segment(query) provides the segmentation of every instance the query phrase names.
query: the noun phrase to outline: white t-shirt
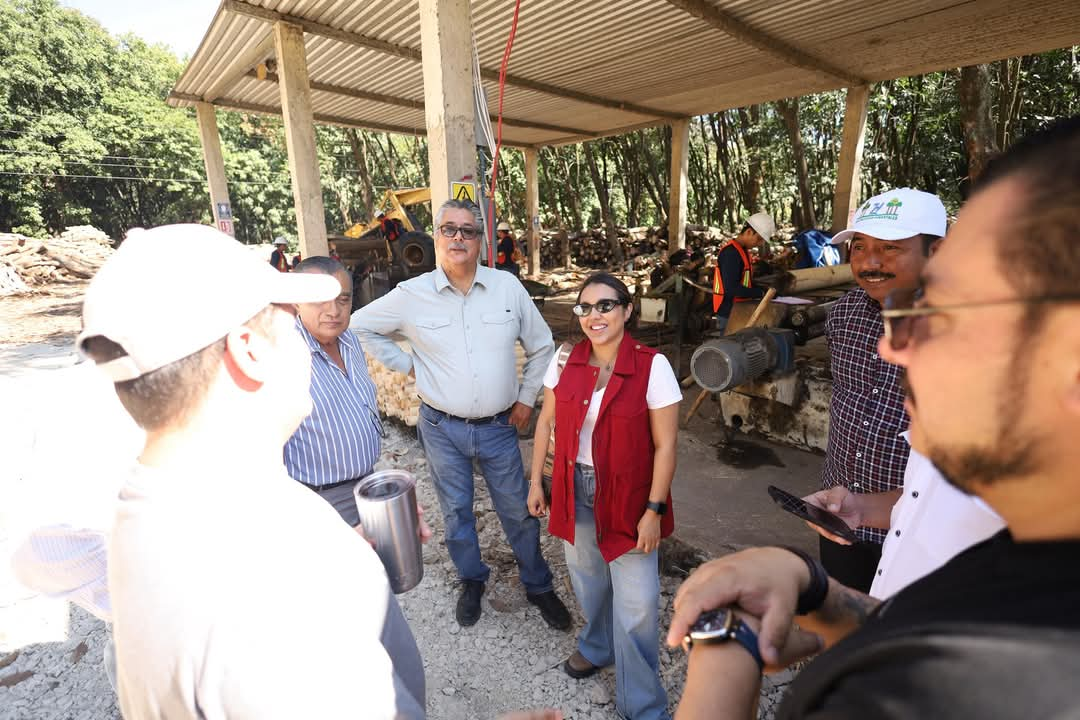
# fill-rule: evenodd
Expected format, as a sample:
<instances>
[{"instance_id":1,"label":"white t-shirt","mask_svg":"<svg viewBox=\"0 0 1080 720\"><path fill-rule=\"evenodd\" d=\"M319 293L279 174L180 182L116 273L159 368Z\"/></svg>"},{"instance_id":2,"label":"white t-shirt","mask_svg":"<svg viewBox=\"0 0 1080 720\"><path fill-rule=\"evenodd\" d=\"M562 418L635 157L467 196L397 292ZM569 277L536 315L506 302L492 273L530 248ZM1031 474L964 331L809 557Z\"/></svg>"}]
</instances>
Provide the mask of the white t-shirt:
<instances>
[{"instance_id":1,"label":"white t-shirt","mask_svg":"<svg viewBox=\"0 0 1080 720\"><path fill-rule=\"evenodd\" d=\"M288 477L283 466L244 467L232 459L214 458L198 473L179 475L137 465L122 492L109 546L109 586L112 598L120 707L125 718L423 718L424 697L412 698L381 639L387 614L395 610L386 575L376 553L322 498Z\"/></svg>"},{"instance_id":2,"label":"white t-shirt","mask_svg":"<svg viewBox=\"0 0 1080 720\"><path fill-rule=\"evenodd\" d=\"M911 449L905 472L902 495L891 510L890 527L882 548L882 554L869 594L881 601L889 598L910 584L939 568L959 553L995 534L1005 526L1004 521L978 497L965 494L948 483L928 458Z\"/></svg>"},{"instance_id":3,"label":"white t-shirt","mask_svg":"<svg viewBox=\"0 0 1080 720\"><path fill-rule=\"evenodd\" d=\"M682 390L669 362L664 355L657 353L652 360L646 396L646 403L649 409L657 409L681 402L682 398ZM584 419L579 437L579 446L576 463L590 466L594 465L592 454L592 436L606 388L594 392ZM547 369L543 382L545 387L553 390L559 381L560 371L558 364L559 351L556 351Z\"/></svg>"}]
</instances>

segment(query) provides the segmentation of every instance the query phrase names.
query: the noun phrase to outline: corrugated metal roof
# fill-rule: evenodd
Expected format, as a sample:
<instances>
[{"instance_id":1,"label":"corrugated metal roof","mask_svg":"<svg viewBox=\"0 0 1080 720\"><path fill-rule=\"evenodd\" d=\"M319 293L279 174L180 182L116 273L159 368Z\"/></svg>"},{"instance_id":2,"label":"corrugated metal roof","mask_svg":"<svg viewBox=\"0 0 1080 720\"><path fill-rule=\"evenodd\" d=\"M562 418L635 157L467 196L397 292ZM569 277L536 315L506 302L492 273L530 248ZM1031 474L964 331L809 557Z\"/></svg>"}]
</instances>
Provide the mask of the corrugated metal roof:
<instances>
[{"instance_id":1,"label":"corrugated metal roof","mask_svg":"<svg viewBox=\"0 0 1080 720\"><path fill-rule=\"evenodd\" d=\"M855 78L877 81L1080 44L1080 3L1075 0L894 0L887 4L849 0L590 0L527 0L523 2L508 73L524 82L506 85L503 142L516 145L541 145L571 141L728 108L842 87ZM251 71L257 63L273 57L272 26L279 15L320 26L304 28L314 114L323 121L413 133L425 131L418 0L223 0L204 38L175 87L170 103L182 107L202 98L224 107L280 113L280 96L274 77L259 81ZM472 0L472 22L482 68L497 72L511 24L514 3L504 0ZM497 90L489 75L484 82L490 108L496 110ZM371 39L394 46L377 50L362 45ZM611 107L621 102L635 107Z\"/></svg>"}]
</instances>

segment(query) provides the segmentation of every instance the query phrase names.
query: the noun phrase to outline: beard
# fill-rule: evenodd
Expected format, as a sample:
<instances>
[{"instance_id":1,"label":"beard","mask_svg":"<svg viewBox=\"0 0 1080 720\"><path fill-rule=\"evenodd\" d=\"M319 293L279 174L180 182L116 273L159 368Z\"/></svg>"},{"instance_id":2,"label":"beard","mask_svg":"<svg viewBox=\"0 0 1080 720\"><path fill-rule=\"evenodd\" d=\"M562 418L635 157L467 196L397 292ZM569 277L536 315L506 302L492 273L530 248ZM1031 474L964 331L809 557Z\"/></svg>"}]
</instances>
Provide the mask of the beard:
<instances>
[{"instance_id":1,"label":"beard","mask_svg":"<svg viewBox=\"0 0 1080 720\"><path fill-rule=\"evenodd\" d=\"M1030 370L1021 356L1020 343L1014 349L1006 372L999 381L1002 388L996 410L998 425L991 442L952 446L935 443L932 437L927 438L928 451L926 455L951 485L968 494L975 494L978 488L1030 476L1039 471L1044 457L1045 433L1032 428L1025 410L1027 389ZM914 407L915 400L905 373L902 383Z\"/></svg>"}]
</instances>

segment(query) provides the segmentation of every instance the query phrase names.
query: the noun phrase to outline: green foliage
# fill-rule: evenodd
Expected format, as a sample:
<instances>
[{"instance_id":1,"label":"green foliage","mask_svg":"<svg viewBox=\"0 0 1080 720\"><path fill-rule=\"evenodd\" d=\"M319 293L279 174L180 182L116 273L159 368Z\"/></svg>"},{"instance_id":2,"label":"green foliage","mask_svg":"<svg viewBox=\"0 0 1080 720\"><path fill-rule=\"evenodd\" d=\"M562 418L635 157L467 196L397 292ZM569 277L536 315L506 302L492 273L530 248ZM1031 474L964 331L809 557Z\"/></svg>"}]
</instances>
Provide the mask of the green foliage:
<instances>
[{"instance_id":1,"label":"green foliage","mask_svg":"<svg viewBox=\"0 0 1080 720\"><path fill-rule=\"evenodd\" d=\"M52 0L0 0L0 229L40 234L62 230L66 225L90 223L119 238L132 226L211 221L200 142L194 111L170 108L165 101L183 66L169 50L128 35L113 39L97 22ZM688 201L691 222L736 229L747 214L764 208L780 220L790 219L799 196L788 128L774 103L712 113L691 120ZM955 70L877 83L871 90L863 164L863 197L903 184L939 193L951 208L963 199L968 171L957 90L959 73ZM659 127L540 151L540 198L543 224L574 229L601 225L603 202L618 224L665 224L669 191L670 127ZM371 206L386 189L427 185L428 166L426 139L320 126L317 135L327 228L333 234L370 218ZM219 111L218 119L237 237L244 242L268 242L278 235L295 238L295 213L281 118ZM989 93L999 148L1057 118L1080 113L1080 69L1076 47L993 63ZM817 224L828 227L843 124L844 94L841 90L800 98L799 118ZM526 223L524 158L520 150L502 150L497 195L499 217L522 229ZM431 223L427 208L414 208L422 224Z\"/></svg>"}]
</instances>

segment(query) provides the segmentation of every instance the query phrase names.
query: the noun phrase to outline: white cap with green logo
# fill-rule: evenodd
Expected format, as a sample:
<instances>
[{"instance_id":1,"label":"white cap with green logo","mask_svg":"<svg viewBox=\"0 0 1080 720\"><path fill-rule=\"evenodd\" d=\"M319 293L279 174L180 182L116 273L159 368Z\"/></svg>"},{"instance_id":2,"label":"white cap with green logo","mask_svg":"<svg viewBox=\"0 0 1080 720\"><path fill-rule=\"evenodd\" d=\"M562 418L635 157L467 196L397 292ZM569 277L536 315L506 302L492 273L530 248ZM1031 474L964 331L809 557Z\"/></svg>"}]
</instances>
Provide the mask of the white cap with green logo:
<instances>
[{"instance_id":1,"label":"white cap with green logo","mask_svg":"<svg viewBox=\"0 0 1080 720\"><path fill-rule=\"evenodd\" d=\"M898 188L878 195L864 202L857 210L849 227L833 236L830 243L837 245L849 240L856 232L881 240L899 240L923 234L942 236L946 233L947 215L944 207L938 196L909 188Z\"/></svg>"}]
</instances>

